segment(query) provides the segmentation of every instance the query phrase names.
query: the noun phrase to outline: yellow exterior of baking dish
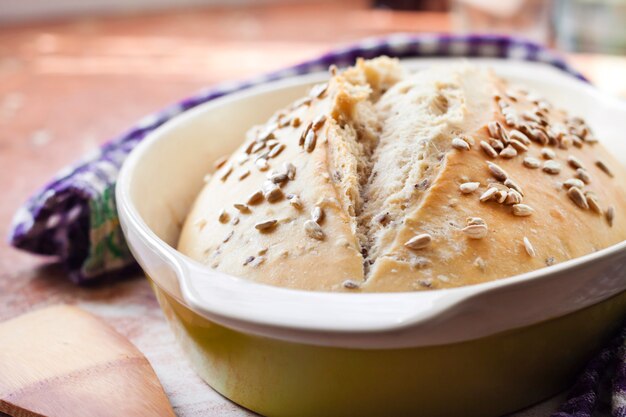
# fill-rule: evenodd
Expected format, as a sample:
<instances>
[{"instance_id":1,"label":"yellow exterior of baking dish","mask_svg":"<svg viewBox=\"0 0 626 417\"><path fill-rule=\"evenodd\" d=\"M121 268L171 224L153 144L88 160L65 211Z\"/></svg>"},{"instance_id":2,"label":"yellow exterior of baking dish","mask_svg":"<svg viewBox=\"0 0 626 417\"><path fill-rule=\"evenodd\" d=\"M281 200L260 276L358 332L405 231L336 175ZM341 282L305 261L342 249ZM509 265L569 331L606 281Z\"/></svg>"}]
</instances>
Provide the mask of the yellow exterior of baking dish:
<instances>
[{"instance_id":1,"label":"yellow exterior of baking dish","mask_svg":"<svg viewBox=\"0 0 626 417\"><path fill-rule=\"evenodd\" d=\"M531 326L467 342L437 346L400 349L366 350L325 347L299 344L245 334L224 327L206 320L153 284L158 299L169 322L197 373L213 388L234 402L266 416L410 416L498 416L520 409L566 389L574 380L592 354L612 336L626 313L626 292L578 312Z\"/></svg>"}]
</instances>

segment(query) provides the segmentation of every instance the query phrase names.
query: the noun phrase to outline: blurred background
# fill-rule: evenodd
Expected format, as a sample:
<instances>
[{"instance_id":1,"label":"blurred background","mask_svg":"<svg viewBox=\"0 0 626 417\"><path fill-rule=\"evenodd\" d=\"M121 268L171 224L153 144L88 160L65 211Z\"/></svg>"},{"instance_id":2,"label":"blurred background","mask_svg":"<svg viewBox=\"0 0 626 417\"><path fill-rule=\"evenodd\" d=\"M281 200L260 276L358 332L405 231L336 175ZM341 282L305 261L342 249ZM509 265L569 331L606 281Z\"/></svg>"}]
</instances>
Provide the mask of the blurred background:
<instances>
[{"instance_id":1,"label":"blurred background","mask_svg":"<svg viewBox=\"0 0 626 417\"><path fill-rule=\"evenodd\" d=\"M215 82L244 78L311 58L332 48L367 37L396 32L492 32L516 34L548 45L560 51L599 87L617 96L626 97L626 0L352 0L336 1L272 0L0 0L0 165L3 169L0 182L4 195L4 204L0 205L0 234L6 236L10 219L18 206L57 170L125 130L141 117ZM0 268L15 272L37 262L26 255L11 251L11 256L0 256ZM3 253L8 253L4 243L0 243Z\"/></svg>"}]
</instances>

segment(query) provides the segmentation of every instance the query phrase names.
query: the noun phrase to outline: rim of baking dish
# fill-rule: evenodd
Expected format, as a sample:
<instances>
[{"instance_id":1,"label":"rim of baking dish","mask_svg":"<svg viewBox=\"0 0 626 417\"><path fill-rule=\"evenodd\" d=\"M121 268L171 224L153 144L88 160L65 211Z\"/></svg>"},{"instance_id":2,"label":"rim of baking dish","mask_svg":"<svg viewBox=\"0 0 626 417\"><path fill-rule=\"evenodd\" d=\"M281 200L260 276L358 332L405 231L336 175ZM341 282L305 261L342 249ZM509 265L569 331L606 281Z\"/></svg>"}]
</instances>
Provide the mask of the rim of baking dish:
<instances>
[{"instance_id":1,"label":"rim of baking dish","mask_svg":"<svg viewBox=\"0 0 626 417\"><path fill-rule=\"evenodd\" d=\"M214 107L252 95L318 81L327 74L315 73L263 84L201 105L168 122L147 136L131 153L122 167L117 185L116 196L121 219L129 230L124 233L136 233L142 243L157 253L175 271L185 304L206 318L240 331L302 343L351 347L391 348L449 343L469 340L536 323L580 310L626 290L626 280L598 284L600 289L585 292L583 286L599 279L591 270L606 268L619 261L626 270L626 240L602 250L534 271L497 280L455 288L426 291L386 293L338 293L290 289L258 283L213 270L179 252L156 235L144 221L132 201L130 186L134 169L148 149L164 137L163 133L176 128L187 120ZM626 104L597 90L593 87L542 63L514 62L498 59L468 59L464 60L490 65L497 70L507 67L508 75L522 74L530 69L581 91L604 106L618 109L626 115ZM450 60L455 58L403 59L408 67L419 67ZM551 306L543 302L543 308L533 308L531 296L541 297L552 298ZM575 287L560 293L564 280ZM498 315L507 305L511 310L506 316ZM588 277L579 280L574 272ZM572 291L581 291L577 298Z\"/></svg>"}]
</instances>

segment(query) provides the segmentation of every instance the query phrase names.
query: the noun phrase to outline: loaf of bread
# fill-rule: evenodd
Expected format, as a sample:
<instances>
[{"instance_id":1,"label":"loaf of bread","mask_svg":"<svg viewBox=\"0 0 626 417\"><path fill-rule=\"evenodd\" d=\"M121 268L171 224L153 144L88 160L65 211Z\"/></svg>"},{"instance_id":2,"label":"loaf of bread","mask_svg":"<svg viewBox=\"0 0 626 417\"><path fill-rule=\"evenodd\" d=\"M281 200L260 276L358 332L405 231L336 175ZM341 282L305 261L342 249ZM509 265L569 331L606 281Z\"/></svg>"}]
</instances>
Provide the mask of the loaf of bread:
<instances>
[{"instance_id":1,"label":"loaf of bread","mask_svg":"<svg viewBox=\"0 0 626 417\"><path fill-rule=\"evenodd\" d=\"M275 114L265 125L252 128L245 143L231 156L216 162L217 169L200 193L186 220L179 242L180 251L212 268L262 283L306 290L366 292L412 291L454 287L513 276L591 253L626 239L626 171L598 141L587 124L521 87L511 86L490 71L465 64L442 66L414 73L404 70L398 61L384 57L360 62L340 73L331 68L330 82L315 86L307 96Z\"/></svg>"}]
</instances>

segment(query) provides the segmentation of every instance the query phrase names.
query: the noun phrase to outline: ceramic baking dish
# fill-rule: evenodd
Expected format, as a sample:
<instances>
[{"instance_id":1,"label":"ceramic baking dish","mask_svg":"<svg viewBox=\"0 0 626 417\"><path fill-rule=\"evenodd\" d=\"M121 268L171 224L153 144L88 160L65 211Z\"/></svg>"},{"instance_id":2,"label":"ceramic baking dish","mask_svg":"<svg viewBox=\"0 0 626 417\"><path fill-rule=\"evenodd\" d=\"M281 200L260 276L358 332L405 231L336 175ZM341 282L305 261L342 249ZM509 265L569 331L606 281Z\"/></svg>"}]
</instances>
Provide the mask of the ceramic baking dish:
<instances>
[{"instance_id":1,"label":"ceramic baking dish","mask_svg":"<svg viewBox=\"0 0 626 417\"><path fill-rule=\"evenodd\" d=\"M269 416L496 416L524 407L565 389L591 355L615 331L626 311L626 241L583 257L532 272L492 282L452 289L408 293L364 294L309 292L262 285L217 272L177 252L175 246L186 215L213 160L236 149L250 125L264 121L277 109L303 95L311 84L324 79L326 74L312 74L263 85L206 103L177 117L148 136L130 155L120 174L116 194L121 224L130 248L151 281L164 312L198 374L218 392L249 409ZM476 65L488 65L505 78L522 83L542 93L555 104L585 117L600 139L626 162L626 105L545 64L475 59ZM407 67L420 68L443 60L405 60Z\"/></svg>"}]
</instances>

